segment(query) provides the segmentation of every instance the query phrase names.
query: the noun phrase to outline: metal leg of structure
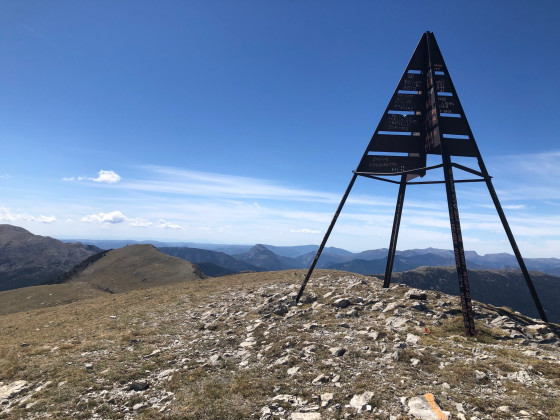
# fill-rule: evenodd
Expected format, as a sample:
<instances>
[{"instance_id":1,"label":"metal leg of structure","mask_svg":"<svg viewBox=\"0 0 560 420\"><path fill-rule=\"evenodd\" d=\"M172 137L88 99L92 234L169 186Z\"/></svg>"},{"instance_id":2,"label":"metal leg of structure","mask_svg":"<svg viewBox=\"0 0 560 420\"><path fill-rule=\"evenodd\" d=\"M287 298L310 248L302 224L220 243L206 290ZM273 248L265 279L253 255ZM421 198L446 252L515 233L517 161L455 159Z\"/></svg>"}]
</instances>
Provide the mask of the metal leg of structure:
<instances>
[{"instance_id":1,"label":"metal leg of structure","mask_svg":"<svg viewBox=\"0 0 560 420\"><path fill-rule=\"evenodd\" d=\"M530 277L529 273L519 250L500 203L489 177L486 177L486 183L490 194L502 223L504 229L508 238L526 282L538 311L541 319L545 322L548 322L547 317L538 296Z\"/></svg>"},{"instance_id":2,"label":"metal leg of structure","mask_svg":"<svg viewBox=\"0 0 560 420\"><path fill-rule=\"evenodd\" d=\"M462 309L463 318L466 334L473 337L475 333L474 316L472 306L468 277L460 224L453 174L450 157L444 151L442 154L444 166L444 174L448 205L455 258L458 276Z\"/></svg>"},{"instance_id":3,"label":"metal leg of structure","mask_svg":"<svg viewBox=\"0 0 560 420\"><path fill-rule=\"evenodd\" d=\"M353 186L357 176L355 172L345 192L328 229L310 267L306 276L301 286L295 301L298 303L312 274L314 270L316 264L323 250L341 211Z\"/></svg>"},{"instance_id":4,"label":"metal leg of structure","mask_svg":"<svg viewBox=\"0 0 560 420\"><path fill-rule=\"evenodd\" d=\"M402 212L405 193L406 187L406 183L407 175L403 174L401 177L396 207L391 237L389 249L385 274L383 287L388 288L390 283L396 249L399 230Z\"/></svg>"}]
</instances>

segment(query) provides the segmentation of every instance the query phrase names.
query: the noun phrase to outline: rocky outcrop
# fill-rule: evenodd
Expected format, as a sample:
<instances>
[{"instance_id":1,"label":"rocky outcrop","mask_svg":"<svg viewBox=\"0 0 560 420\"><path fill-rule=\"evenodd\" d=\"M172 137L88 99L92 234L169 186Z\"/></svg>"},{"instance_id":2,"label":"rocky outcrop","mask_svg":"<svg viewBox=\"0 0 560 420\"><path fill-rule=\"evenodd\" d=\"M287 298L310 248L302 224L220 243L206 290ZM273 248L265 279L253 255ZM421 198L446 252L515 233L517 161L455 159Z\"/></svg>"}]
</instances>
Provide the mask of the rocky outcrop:
<instances>
[{"instance_id":1,"label":"rocky outcrop","mask_svg":"<svg viewBox=\"0 0 560 420\"><path fill-rule=\"evenodd\" d=\"M227 281L205 280L202 291L187 283L146 293L150 308L143 312L140 306L126 309L124 295L112 295L125 313L107 316L102 342L86 343L74 352L58 343L31 343L17 350L33 364L48 358L60 367L60 376L67 370L84 380L70 385L84 393L61 403L67 386L61 378L48 378L54 382L39 394L31 392L41 385L28 378L29 385L1 403L2 414L10 418L38 418L39 414L27 405L57 397L57 412L69 416L143 418L242 418L298 420L358 418L403 419L457 418L462 419L525 419L558 417L560 404L560 355L557 326L544 324L508 309L474 303L477 333L473 339L465 337L458 298L437 292L417 290L396 284L384 290L379 279L319 269L305 293L315 297L306 303L295 304L294 300L303 272L293 272L255 273L228 277ZM146 301L138 291L133 300ZM44 411L53 413L55 409L43 404ZM16 380L5 380L7 386Z\"/></svg>"}]
</instances>

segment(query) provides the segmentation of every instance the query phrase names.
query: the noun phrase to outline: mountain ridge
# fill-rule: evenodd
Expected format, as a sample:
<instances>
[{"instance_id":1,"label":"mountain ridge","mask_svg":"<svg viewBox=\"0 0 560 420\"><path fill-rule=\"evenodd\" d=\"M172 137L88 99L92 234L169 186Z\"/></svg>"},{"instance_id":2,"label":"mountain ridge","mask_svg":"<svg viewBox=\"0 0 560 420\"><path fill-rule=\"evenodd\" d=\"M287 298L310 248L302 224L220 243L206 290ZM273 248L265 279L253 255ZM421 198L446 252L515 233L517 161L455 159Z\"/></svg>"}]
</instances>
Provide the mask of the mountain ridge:
<instances>
[{"instance_id":1,"label":"mountain ridge","mask_svg":"<svg viewBox=\"0 0 560 420\"><path fill-rule=\"evenodd\" d=\"M528 316L538 319L539 315L524 278L521 272L516 270L486 270L468 269L468 275L471 298L497 307L507 306ZM451 295L459 296L459 290L456 267L442 267L422 266L412 270L392 273L391 284L401 283L411 287L426 290L439 291ZM530 271L531 278L540 300L550 322L560 323L560 309L557 304L560 300L560 278L540 272ZM384 278L383 274L377 277Z\"/></svg>"},{"instance_id":2,"label":"mountain ridge","mask_svg":"<svg viewBox=\"0 0 560 420\"><path fill-rule=\"evenodd\" d=\"M108 251L103 257L89 265L65 281L65 283L78 282L85 282L112 293L121 293L142 288L158 286L185 281L199 280L206 277L196 265L182 259L170 256L159 251L151 244L140 244L132 245L115 250Z\"/></svg>"},{"instance_id":3,"label":"mountain ridge","mask_svg":"<svg viewBox=\"0 0 560 420\"><path fill-rule=\"evenodd\" d=\"M355 260L363 260L367 261L386 260L388 249L384 248L353 252L334 247L325 247L317 264L317 268L346 269L364 274L372 274L381 270L365 272L354 270L350 261ZM308 268L318 249L318 245L278 246L260 244L280 257L292 258L286 261L276 260L275 265L283 269L294 268ZM186 242L175 243L182 246L167 246L168 242L148 241L117 241L81 240L85 243L98 244L137 243L151 243L158 247L202 249L215 252L221 252L236 258L249 252L256 245L243 245L209 244ZM491 253L480 255L476 251L466 250L465 253L468 267L476 269L518 269L518 264L514 255L507 253ZM414 269L413 264L410 259L429 254L433 254L431 258L435 259L439 258L435 266L444 265L455 265L453 250L429 247L424 249L419 248L396 251L396 256L400 256L405 269ZM560 258L541 257L524 259L528 269L554 275L560 275ZM343 268L334 264L347 264ZM273 266L265 267L260 268L271 270ZM398 271L400 266L396 265L394 269ZM416 267L422 265L417 262ZM447 264L442 264L443 260Z\"/></svg>"},{"instance_id":4,"label":"mountain ridge","mask_svg":"<svg viewBox=\"0 0 560 420\"><path fill-rule=\"evenodd\" d=\"M5 314L67 304L73 302L109 294L126 293L135 290L152 288L177 283L201 280L207 278L198 266L184 260L164 254L151 245L133 245L114 250L103 251L89 258L77 265L71 270L44 284L14 289L0 292L0 314Z\"/></svg>"},{"instance_id":5,"label":"mountain ridge","mask_svg":"<svg viewBox=\"0 0 560 420\"><path fill-rule=\"evenodd\" d=\"M102 250L92 245L85 245L81 243L65 243L54 238L36 235L20 227L7 224L0 224L0 291L41 284L55 278L90 256Z\"/></svg>"}]
</instances>

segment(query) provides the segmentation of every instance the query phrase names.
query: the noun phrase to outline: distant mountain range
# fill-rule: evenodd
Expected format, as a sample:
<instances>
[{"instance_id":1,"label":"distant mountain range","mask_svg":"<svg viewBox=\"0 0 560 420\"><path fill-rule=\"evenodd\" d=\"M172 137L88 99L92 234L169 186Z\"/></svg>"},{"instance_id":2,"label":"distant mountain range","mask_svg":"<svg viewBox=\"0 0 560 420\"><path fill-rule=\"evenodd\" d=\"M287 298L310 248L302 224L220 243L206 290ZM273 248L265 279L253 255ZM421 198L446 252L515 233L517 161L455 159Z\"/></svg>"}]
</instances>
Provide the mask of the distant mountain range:
<instances>
[{"instance_id":1,"label":"distant mountain range","mask_svg":"<svg viewBox=\"0 0 560 420\"><path fill-rule=\"evenodd\" d=\"M90 244L64 243L52 238L34 235L24 229L0 224L0 314L20 309L50 306L107 293L120 293L132 290L203 278L207 275L214 277L249 271L253 272L304 269L296 274L303 276L315 255L317 247L313 245L282 247L258 244L254 246L221 245L204 245L207 249L183 246L160 246L168 243L157 243L159 250L149 244L128 245L114 250L102 250L100 245L115 245L131 241L84 241ZM507 254L480 255L469 250L466 254L473 299L499 306L505 305L531 316L538 315L514 256ZM437 290L451 294L458 294L458 289L453 252L448 250L428 248L398 251L396 255L392 283L404 283L417 288ZM316 268L334 269L384 277L387 249L369 250L356 254L339 248L325 248ZM560 274L560 260L555 258L529 258L524 260L532 272L531 276L550 320L560 322L560 310L556 306L560 299L560 278L553 276Z\"/></svg>"},{"instance_id":2,"label":"distant mountain range","mask_svg":"<svg viewBox=\"0 0 560 420\"><path fill-rule=\"evenodd\" d=\"M70 269L87 258L101 251L101 249L93 245L85 245L81 243L64 243L53 238L35 235L22 228L6 224L0 224L0 291L36 285L53 279Z\"/></svg>"},{"instance_id":3,"label":"distant mountain range","mask_svg":"<svg viewBox=\"0 0 560 420\"><path fill-rule=\"evenodd\" d=\"M237 259L223 252L206 250L204 249L185 247L159 247L158 249L163 253L189 261L198 265L208 276L217 276L226 275L246 271L265 271L257 266Z\"/></svg>"},{"instance_id":4,"label":"distant mountain range","mask_svg":"<svg viewBox=\"0 0 560 420\"><path fill-rule=\"evenodd\" d=\"M185 259L201 266L207 263L217 265L210 270L227 274L245 271L268 271L290 269L304 269L309 267L315 256L318 245L276 246L263 244L251 245L238 245L216 244L147 242L152 244L165 253ZM384 272L388 250L384 248L354 253L340 248L325 247L316 267L354 272L367 275ZM432 248L397 251L393 271L397 272L411 270L420 266L455 266L454 254L452 250ZM519 270L515 256L505 253L480 255L474 251L465 251L468 269ZM524 258L528 270L538 271L560 277L560 258ZM134 241L102 241L85 239L80 241L104 249L138 243ZM220 275L207 272L208 275ZM224 254L234 259L226 258Z\"/></svg>"}]
</instances>

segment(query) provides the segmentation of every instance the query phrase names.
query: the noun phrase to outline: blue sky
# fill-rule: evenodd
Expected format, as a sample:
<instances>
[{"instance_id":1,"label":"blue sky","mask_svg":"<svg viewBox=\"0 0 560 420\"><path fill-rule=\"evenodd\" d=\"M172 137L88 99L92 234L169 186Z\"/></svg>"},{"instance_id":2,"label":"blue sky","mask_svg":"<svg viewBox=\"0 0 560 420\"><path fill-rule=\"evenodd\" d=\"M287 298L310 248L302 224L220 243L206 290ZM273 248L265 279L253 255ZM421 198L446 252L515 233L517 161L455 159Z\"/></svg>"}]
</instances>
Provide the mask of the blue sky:
<instances>
[{"instance_id":1,"label":"blue sky","mask_svg":"<svg viewBox=\"0 0 560 420\"><path fill-rule=\"evenodd\" d=\"M560 258L559 117L560 75L560 3L556 1L431 2L339 1L30 1L0 1L0 146L0 222L22 226L34 233L61 238L149 239L198 242L288 245L319 243L359 160L422 33L430 29L435 34L480 149L524 256ZM357 251L388 246L397 190L395 185L359 178L328 244ZM398 248L452 247L444 186L413 186L407 190ZM465 248L483 252L512 252L483 183L457 186Z\"/></svg>"}]
</instances>

